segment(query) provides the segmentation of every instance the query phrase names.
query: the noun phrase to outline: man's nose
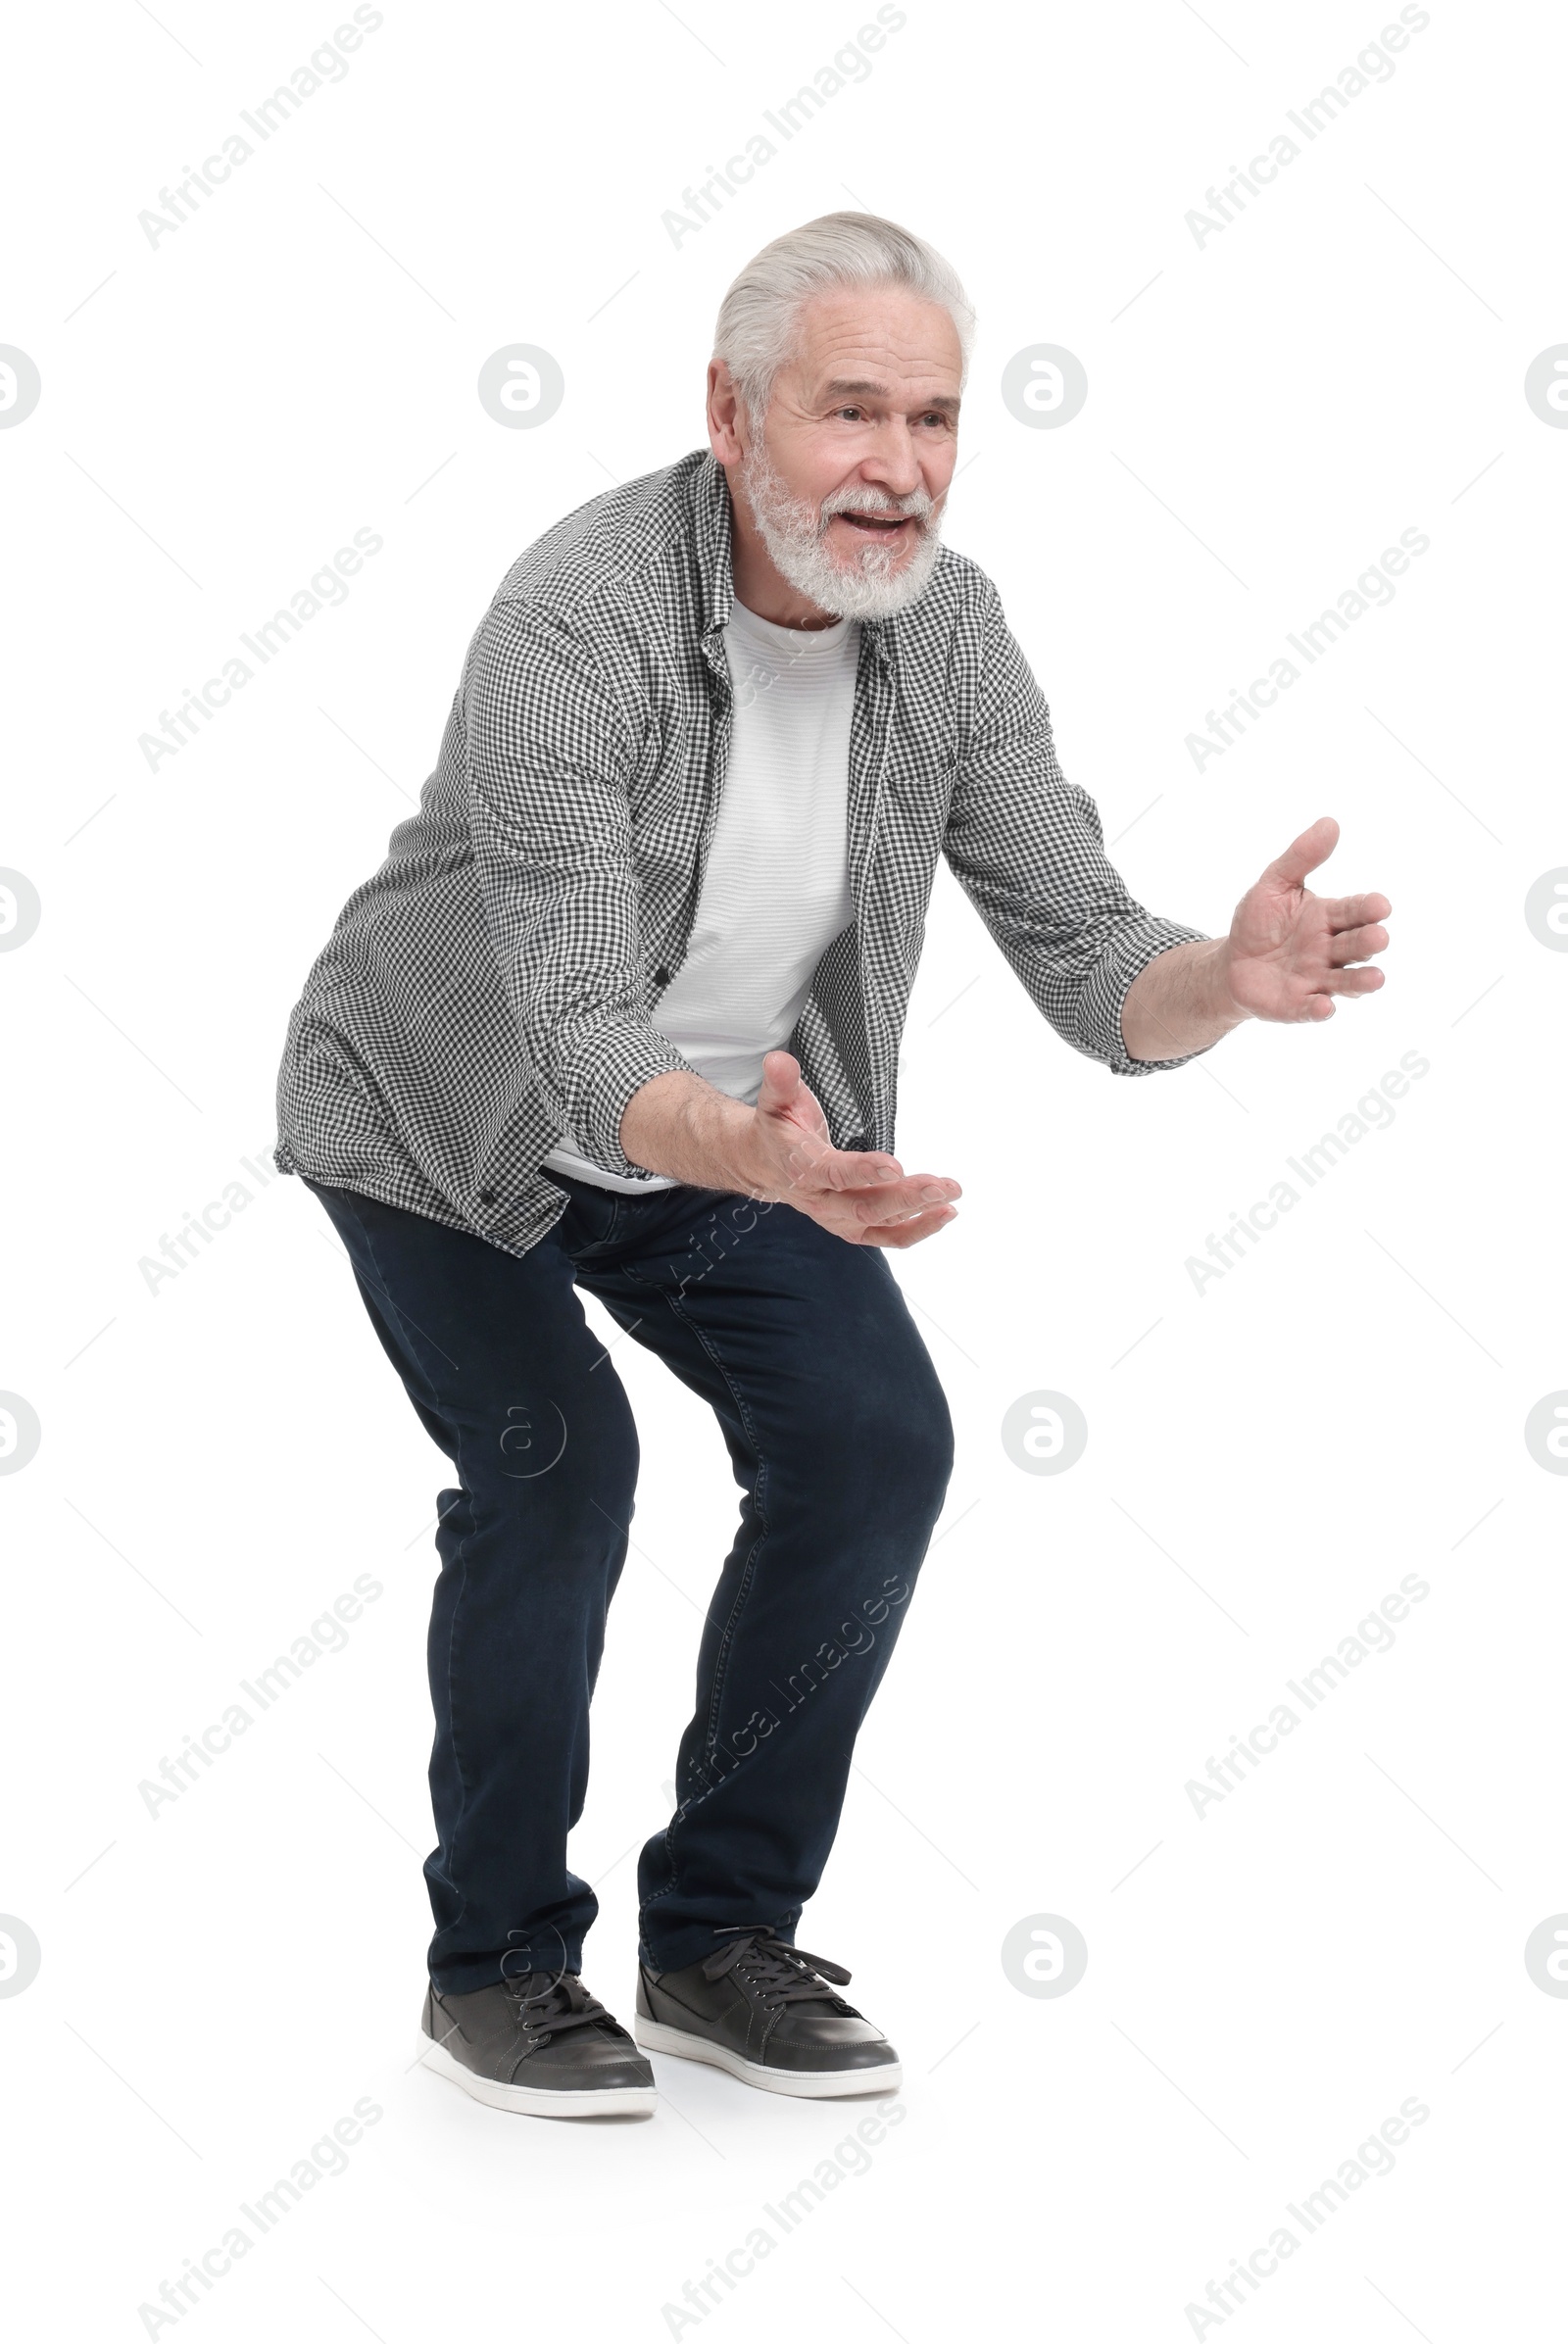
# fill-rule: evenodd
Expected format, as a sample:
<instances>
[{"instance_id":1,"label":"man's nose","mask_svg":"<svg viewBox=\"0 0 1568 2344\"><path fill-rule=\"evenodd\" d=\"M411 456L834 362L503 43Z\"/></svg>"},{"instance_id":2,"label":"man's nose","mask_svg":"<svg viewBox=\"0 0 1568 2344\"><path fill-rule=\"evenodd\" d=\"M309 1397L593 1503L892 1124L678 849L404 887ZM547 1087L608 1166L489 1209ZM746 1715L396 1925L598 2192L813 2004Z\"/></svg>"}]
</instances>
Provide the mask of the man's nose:
<instances>
[{"instance_id":1,"label":"man's nose","mask_svg":"<svg viewBox=\"0 0 1568 2344\"><path fill-rule=\"evenodd\" d=\"M917 446L906 423L891 423L879 436L875 452L860 465L860 476L869 485L877 486L898 497L907 497L924 484Z\"/></svg>"}]
</instances>

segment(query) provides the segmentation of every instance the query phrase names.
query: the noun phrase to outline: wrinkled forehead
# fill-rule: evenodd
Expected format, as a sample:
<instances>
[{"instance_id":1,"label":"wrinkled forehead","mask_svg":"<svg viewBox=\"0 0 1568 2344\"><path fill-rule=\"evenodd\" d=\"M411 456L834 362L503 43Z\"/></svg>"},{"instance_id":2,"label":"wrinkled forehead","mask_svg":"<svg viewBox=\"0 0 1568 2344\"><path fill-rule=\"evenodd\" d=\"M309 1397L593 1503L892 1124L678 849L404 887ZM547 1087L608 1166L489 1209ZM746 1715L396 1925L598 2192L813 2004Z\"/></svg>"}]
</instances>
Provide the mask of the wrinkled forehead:
<instances>
[{"instance_id":1,"label":"wrinkled forehead","mask_svg":"<svg viewBox=\"0 0 1568 2344\"><path fill-rule=\"evenodd\" d=\"M794 355L780 379L796 396L812 405L852 397L875 406L935 406L956 415L963 367L958 335L950 314L941 306L894 288L849 289L815 297L804 305L798 317Z\"/></svg>"}]
</instances>

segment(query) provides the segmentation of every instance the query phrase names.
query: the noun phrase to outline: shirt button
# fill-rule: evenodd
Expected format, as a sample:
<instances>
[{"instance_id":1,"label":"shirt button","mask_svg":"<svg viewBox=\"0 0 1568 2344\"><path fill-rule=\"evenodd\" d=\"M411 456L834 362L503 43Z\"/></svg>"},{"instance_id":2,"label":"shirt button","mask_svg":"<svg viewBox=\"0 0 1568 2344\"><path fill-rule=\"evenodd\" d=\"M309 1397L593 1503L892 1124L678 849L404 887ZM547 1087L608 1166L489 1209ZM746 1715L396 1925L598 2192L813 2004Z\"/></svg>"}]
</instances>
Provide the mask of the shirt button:
<instances>
[{"instance_id":1,"label":"shirt button","mask_svg":"<svg viewBox=\"0 0 1568 2344\"><path fill-rule=\"evenodd\" d=\"M487 1189L479 1192L478 1200L485 1205L493 1205L497 1200L497 1193L492 1189Z\"/></svg>"}]
</instances>

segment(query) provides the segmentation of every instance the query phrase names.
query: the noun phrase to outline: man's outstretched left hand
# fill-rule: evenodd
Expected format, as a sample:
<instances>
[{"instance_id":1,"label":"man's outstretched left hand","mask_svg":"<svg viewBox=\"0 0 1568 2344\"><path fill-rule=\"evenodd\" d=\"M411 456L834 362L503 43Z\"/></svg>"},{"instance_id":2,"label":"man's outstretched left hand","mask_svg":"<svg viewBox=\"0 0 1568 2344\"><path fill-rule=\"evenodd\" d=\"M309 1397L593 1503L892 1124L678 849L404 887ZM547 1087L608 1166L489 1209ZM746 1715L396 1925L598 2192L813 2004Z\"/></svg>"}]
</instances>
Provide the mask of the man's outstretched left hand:
<instances>
[{"instance_id":1,"label":"man's outstretched left hand","mask_svg":"<svg viewBox=\"0 0 1568 2344\"><path fill-rule=\"evenodd\" d=\"M1228 938L1178 945L1150 962L1128 990L1120 1017L1127 1053L1136 1060L1172 1060L1202 1050L1249 1017L1274 1022L1321 1022L1335 1015L1336 998L1369 995L1384 985L1383 972L1365 963L1388 947L1389 899L1377 892L1337 898L1314 895L1305 884L1308 875L1331 855L1340 838L1338 822L1326 815L1312 824L1268 867L1238 903Z\"/></svg>"},{"instance_id":2,"label":"man's outstretched left hand","mask_svg":"<svg viewBox=\"0 0 1568 2344\"><path fill-rule=\"evenodd\" d=\"M1265 871L1237 906L1221 966L1227 991L1245 1013L1272 1022L1323 1021L1335 1014L1335 996L1362 996L1379 990L1386 980L1380 969L1362 964L1387 948L1390 936L1383 924L1393 909L1385 895L1370 893L1337 898L1315 895L1305 886L1306 876L1331 856L1340 837L1338 821L1325 815L1300 834Z\"/></svg>"}]
</instances>

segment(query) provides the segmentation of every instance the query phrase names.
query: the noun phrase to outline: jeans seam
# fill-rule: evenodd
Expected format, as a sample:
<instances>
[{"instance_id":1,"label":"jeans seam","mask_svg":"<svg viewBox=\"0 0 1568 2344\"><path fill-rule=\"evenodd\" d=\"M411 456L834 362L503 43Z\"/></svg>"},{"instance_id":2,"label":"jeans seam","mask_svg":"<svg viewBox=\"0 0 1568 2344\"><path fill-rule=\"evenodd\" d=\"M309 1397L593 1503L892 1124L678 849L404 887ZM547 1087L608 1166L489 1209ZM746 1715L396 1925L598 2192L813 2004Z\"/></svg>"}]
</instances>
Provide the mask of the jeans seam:
<instances>
[{"instance_id":1,"label":"jeans seam","mask_svg":"<svg viewBox=\"0 0 1568 2344\"><path fill-rule=\"evenodd\" d=\"M720 1636L704 1748L705 1760L716 1746L716 1719L721 1702L729 1654L744 1605L754 1584L757 1559L770 1532L765 1504L767 1463L749 1405L716 1348L693 1319L682 1310L677 1299L666 1293L662 1296L673 1315L688 1329L718 1372L729 1391L759 1462L754 1500L761 1526L746 1556L742 1577L730 1613ZM703 1801L683 1802L664 1830L664 1840L671 1876L669 1882L646 1901L644 1914L679 1889L678 1859L671 1835L679 1819ZM623 1274L641 1287L649 1284L627 1265Z\"/></svg>"},{"instance_id":2,"label":"jeans seam","mask_svg":"<svg viewBox=\"0 0 1568 2344\"><path fill-rule=\"evenodd\" d=\"M455 1677L453 1655L458 1620L467 1584L466 1548L470 1532L458 1540L457 1561L460 1575L446 1652L447 1687L447 1715L451 1722L450 1740L460 1792L459 1829L472 1806L472 1797L459 1743L454 1697ZM362 1214L356 1205L354 1215L364 1245L381 1289L399 1323L400 1338L403 1323L412 1324L395 1303L376 1255L373 1240ZM470 1521L472 1492L464 1476L462 1430L453 1419L457 1452L454 1463L463 1496L470 1501ZM412 1361L438 1414L440 1399L425 1368L411 1349ZM459 1929L467 1912L468 1894L454 1876L460 1898L460 1910L449 1927ZM451 1872L457 1875L455 1860Z\"/></svg>"},{"instance_id":3,"label":"jeans seam","mask_svg":"<svg viewBox=\"0 0 1568 2344\"><path fill-rule=\"evenodd\" d=\"M463 1464L463 1438L458 1433L456 1468L464 1498L468 1502L469 1527L458 1541L456 1557L460 1580L453 1603L445 1656L447 1712L450 1745L460 1792L459 1813L449 1856L448 1878L459 1893L459 1909L448 1928L448 1934L460 1931L466 1918L469 1900L467 1888L463 1884L457 1850L461 1832L472 1807L472 1797L460 1740L455 1695L456 1684L455 1651L459 1623L468 1583L467 1546L476 1527L471 1491L466 1482Z\"/></svg>"}]
</instances>

